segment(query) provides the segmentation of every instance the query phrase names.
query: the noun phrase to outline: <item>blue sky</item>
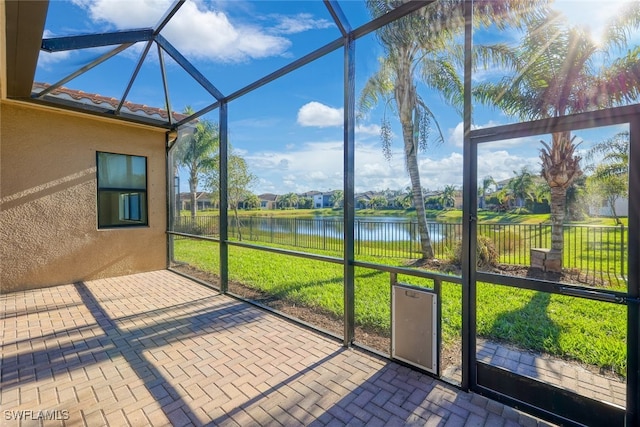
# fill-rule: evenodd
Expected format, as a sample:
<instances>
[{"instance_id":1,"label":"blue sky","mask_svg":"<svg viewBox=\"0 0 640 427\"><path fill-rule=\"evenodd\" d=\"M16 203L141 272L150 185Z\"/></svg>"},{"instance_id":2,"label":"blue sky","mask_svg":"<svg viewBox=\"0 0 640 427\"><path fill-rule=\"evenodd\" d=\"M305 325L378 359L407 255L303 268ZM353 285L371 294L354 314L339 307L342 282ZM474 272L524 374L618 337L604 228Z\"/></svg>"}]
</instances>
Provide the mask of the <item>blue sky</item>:
<instances>
[{"instance_id":1,"label":"blue sky","mask_svg":"<svg viewBox=\"0 0 640 427\"><path fill-rule=\"evenodd\" d=\"M229 104L230 141L235 151L244 156L251 170L259 178L251 191L257 194L268 192L279 193L342 189L342 163L343 51L339 50ZM161 34L177 48L224 94L229 94L337 38L339 32L321 1L188 1ZM50 5L44 36L61 36L153 26L171 4L171 0L53 0ZM401 149L400 130L394 120L394 150L391 162L383 159L379 134L382 108L377 108L358 124L356 131L356 191L402 189L409 185ZM451 184L461 187L462 181L462 119L435 94L424 91L422 95L436 114L445 138L444 143L421 154L419 160L423 187L435 190ZM482 147L478 176L492 175L496 180L508 178L525 165L537 173L539 169L538 151L540 137L530 141L514 141ZM120 98L142 50L143 45L136 45L65 85L70 88ZM213 98L165 54L172 110L180 111L190 104L196 111L214 102ZM54 83L104 53L106 49L94 49L84 52L41 53L35 81ZM613 1L558 1L555 6L566 14L571 23L588 26L598 35L605 19L618 9ZM165 103L155 47L145 63L127 100L163 108ZM373 36L358 39L356 46L356 93L376 69L381 50ZM474 125L481 128L515 121L499 112L477 107L474 114ZM362 1L340 1L353 28L369 20ZM499 74L499 70L489 70L474 76L478 81ZM516 39L512 32L501 35L504 41L513 43ZM217 111L206 117L217 122ZM584 139L598 138L592 133ZM182 191L188 189L183 178Z\"/></svg>"}]
</instances>

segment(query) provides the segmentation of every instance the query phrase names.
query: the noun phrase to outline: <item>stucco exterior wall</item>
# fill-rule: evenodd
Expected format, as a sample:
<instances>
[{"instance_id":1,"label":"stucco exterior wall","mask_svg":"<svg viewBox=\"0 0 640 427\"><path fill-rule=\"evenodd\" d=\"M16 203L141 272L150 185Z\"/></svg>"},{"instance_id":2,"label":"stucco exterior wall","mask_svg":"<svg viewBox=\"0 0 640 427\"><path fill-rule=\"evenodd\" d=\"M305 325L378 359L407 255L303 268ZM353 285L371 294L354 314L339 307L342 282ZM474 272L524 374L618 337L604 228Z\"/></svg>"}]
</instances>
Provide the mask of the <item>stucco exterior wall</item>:
<instances>
[{"instance_id":1,"label":"stucco exterior wall","mask_svg":"<svg viewBox=\"0 0 640 427\"><path fill-rule=\"evenodd\" d=\"M165 136L162 130L22 104L10 101L0 102L2 117L0 124L0 269L0 293L166 268L166 194L164 144ZM97 230L97 216L96 151L101 151L146 156L149 227Z\"/></svg>"},{"instance_id":2,"label":"stucco exterior wall","mask_svg":"<svg viewBox=\"0 0 640 427\"><path fill-rule=\"evenodd\" d=\"M6 35L5 4L5 0L0 0L0 99L6 98ZM1 110L1 104L0 107Z\"/></svg>"}]
</instances>

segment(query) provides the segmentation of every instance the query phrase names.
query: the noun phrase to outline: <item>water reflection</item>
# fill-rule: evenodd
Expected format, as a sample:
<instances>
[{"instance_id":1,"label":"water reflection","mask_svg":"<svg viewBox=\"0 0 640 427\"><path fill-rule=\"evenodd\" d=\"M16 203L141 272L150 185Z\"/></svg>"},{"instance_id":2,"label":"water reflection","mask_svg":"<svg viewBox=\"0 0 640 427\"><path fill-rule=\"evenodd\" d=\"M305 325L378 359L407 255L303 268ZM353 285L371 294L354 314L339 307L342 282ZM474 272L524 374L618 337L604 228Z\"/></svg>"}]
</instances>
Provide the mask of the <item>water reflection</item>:
<instances>
[{"instance_id":1,"label":"water reflection","mask_svg":"<svg viewBox=\"0 0 640 427\"><path fill-rule=\"evenodd\" d=\"M344 235L343 219L339 217L331 217L325 216L321 217L302 218L298 217L293 218L275 217L246 217L241 219L241 228L271 233L283 233L341 239ZM402 217L367 217L355 219L355 240L366 241L419 241L419 236L417 222ZM442 240L443 236L438 223L432 222L428 224L431 239L436 242Z\"/></svg>"}]
</instances>

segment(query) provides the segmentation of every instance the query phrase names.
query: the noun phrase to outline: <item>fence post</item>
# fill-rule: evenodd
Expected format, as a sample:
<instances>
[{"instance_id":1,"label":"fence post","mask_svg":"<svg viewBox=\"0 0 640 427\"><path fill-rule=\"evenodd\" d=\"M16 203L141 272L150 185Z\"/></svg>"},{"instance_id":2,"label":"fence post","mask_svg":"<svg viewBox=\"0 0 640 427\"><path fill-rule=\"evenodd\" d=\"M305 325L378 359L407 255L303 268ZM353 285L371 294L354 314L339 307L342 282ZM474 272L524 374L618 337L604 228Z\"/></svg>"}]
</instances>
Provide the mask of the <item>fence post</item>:
<instances>
[{"instance_id":1,"label":"fence post","mask_svg":"<svg viewBox=\"0 0 640 427\"><path fill-rule=\"evenodd\" d=\"M356 232L356 253L359 255L361 252L361 240L360 221L355 219L354 223Z\"/></svg>"},{"instance_id":2,"label":"fence post","mask_svg":"<svg viewBox=\"0 0 640 427\"><path fill-rule=\"evenodd\" d=\"M326 243L327 245L326 238L326 220L323 219L322 221L323 227L323 250L326 250Z\"/></svg>"},{"instance_id":3,"label":"fence post","mask_svg":"<svg viewBox=\"0 0 640 427\"><path fill-rule=\"evenodd\" d=\"M539 234L538 232L539 238L539 242L538 247L541 248L543 247L542 238L542 222L540 222L539 225Z\"/></svg>"},{"instance_id":4,"label":"fence post","mask_svg":"<svg viewBox=\"0 0 640 427\"><path fill-rule=\"evenodd\" d=\"M275 217L271 216L270 217L270 242L273 243L274 239L274 235L273 218Z\"/></svg>"},{"instance_id":5,"label":"fence post","mask_svg":"<svg viewBox=\"0 0 640 427\"><path fill-rule=\"evenodd\" d=\"M294 217L294 222L293 226L294 230L294 246L298 247L298 232L297 219L298 218Z\"/></svg>"},{"instance_id":6,"label":"fence post","mask_svg":"<svg viewBox=\"0 0 640 427\"><path fill-rule=\"evenodd\" d=\"M624 224L620 224L620 232L621 234L620 239L621 245L620 250L621 278L625 278L625 247L624 234L625 236Z\"/></svg>"}]
</instances>

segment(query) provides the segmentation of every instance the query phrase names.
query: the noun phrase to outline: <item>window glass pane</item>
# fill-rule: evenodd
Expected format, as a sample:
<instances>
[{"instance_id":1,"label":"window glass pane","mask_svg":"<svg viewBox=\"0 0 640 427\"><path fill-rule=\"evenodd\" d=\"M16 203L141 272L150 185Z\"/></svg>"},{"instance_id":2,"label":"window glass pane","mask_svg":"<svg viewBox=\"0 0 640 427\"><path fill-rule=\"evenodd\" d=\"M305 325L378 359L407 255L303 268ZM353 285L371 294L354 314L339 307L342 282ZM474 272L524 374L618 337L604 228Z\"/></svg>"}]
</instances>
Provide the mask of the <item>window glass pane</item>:
<instances>
[{"instance_id":1,"label":"window glass pane","mask_svg":"<svg viewBox=\"0 0 640 427\"><path fill-rule=\"evenodd\" d=\"M118 154L106 153L98 153L98 184L99 188L136 189L146 189L146 158L138 156L130 156Z\"/></svg>"},{"instance_id":2,"label":"window glass pane","mask_svg":"<svg viewBox=\"0 0 640 427\"><path fill-rule=\"evenodd\" d=\"M120 203L119 208L120 212L119 219L122 221L141 221L141 198L139 193L125 193L120 195Z\"/></svg>"},{"instance_id":3,"label":"window glass pane","mask_svg":"<svg viewBox=\"0 0 640 427\"><path fill-rule=\"evenodd\" d=\"M477 175L478 188L477 261L479 270L505 275L557 281L561 283L622 291L627 291L629 224L629 195L628 168L630 128L628 124L614 125L572 130L568 135L553 133L487 142L479 145ZM561 169L554 165L553 158L572 159ZM564 191L556 183L565 183ZM566 144L559 143L564 136Z\"/></svg>"},{"instance_id":4,"label":"window glass pane","mask_svg":"<svg viewBox=\"0 0 640 427\"><path fill-rule=\"evenodd\" d=\"M147 218L146 197L146 192L133 192L111 191L101 190L98 196L98 222L99 227L103 227L133 225L146 225L148 222Z\"/></svg>"},{"instance_id":5,"label":"window glass pane","mask_svg":"<svg viewBox=\"0 0 640 427\"><path fill-rule=\"evenodd\" d=\"M626 405L627 359L626 337L627 331L627 309L622 305L542 292L519 289L487 283L479 283L477 290L477 358L479 362L494 366L589 398L623 407Z\"/></svg>"}]
</instances>

